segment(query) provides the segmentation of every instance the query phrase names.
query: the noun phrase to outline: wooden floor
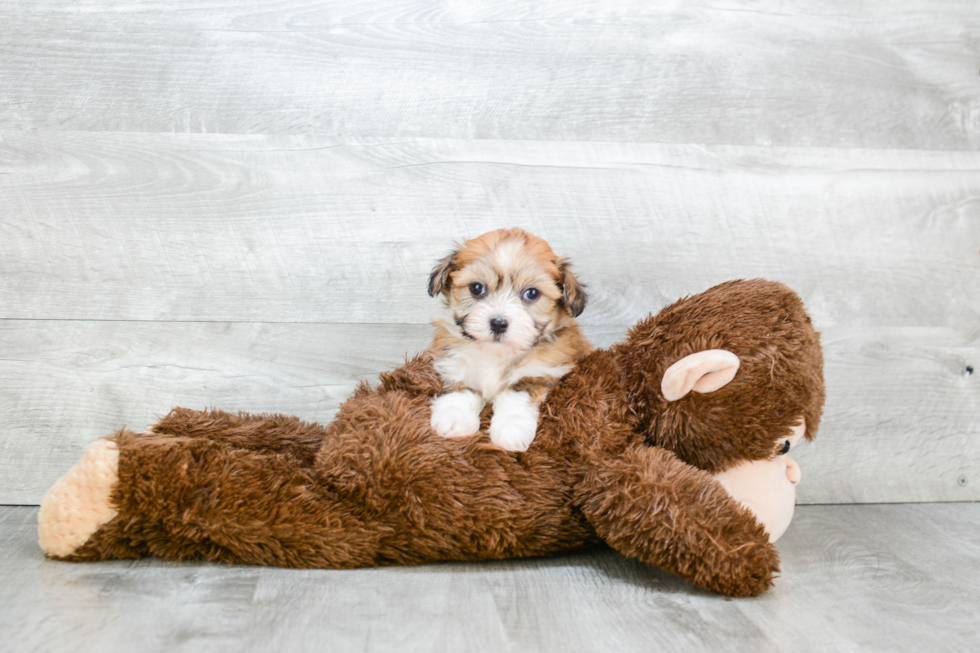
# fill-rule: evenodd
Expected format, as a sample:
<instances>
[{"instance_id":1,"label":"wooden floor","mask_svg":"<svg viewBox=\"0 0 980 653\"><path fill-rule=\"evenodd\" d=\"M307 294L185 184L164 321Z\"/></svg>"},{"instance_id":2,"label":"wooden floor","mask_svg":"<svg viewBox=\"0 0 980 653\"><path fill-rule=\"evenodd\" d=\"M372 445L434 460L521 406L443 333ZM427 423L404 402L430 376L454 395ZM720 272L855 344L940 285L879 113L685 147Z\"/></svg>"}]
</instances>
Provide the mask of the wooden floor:
<instances>
[{"instance_id":1,"label":"wooden floor","mask_svg":"<svg viewBox=\"0 0 980 653\"><path fill-rule=\"evenodd\" d=\"M352 651L755 651L980 651L980 503L799 506L795 522L779 544L784 572L770 591L756 599L732 600L697 590L674 577L605 549L555 558L344 571L305 571L148 561L75 564L46 560L36 545L36 507L0 507L0 648L6 651Z\"/></svg>"}]
</instances>

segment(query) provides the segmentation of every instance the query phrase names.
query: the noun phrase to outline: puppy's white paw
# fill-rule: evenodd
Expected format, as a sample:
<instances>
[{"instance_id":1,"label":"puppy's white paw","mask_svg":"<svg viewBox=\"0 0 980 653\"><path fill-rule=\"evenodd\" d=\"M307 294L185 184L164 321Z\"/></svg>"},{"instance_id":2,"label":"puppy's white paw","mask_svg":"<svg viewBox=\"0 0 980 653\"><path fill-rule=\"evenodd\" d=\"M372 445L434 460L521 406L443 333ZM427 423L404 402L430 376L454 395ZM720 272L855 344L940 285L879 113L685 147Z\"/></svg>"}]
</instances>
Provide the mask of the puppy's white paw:
<instances>
[{"instance_id":1,"label":"puppy's white paw","mask_svg":"<svg viewBox=\"0 0 980 653\"><path fill-rule=\"evenodd\" d=\"M468 390L440 395L432 401L431 427L440 435L444 437L460 437L472 435L478 432L480 427L480 412L484 405L484 401L480 395Z\"/></svg>"},{"instance_id":2,"label":"puppy's white paw","mask_svg":"<svg viewBox=\"0 0 980 653\"><path fill-rule=\"evenodd\" d=\"M494 411L489 432L491 441L498 446L508 451L526 451L535 437L538 421L539 412L537 406L531 402L529 393L522 391L508 391L500 392L494 399L493 405Z\"/></svg>"}]
</instances>

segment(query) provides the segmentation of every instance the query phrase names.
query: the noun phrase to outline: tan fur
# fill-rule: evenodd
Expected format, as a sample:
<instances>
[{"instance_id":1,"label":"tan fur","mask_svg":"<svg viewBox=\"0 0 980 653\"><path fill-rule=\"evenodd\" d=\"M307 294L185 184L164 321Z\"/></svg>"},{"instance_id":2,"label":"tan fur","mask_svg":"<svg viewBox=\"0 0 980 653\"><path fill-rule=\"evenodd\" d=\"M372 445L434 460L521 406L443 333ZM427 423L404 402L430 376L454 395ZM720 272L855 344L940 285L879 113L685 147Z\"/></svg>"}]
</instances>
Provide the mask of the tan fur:
<instances>
[{"instance_id":1,"label":"tan fur","mask_svg":"<svg viewBox=\"0 0 980 653\"><path fill-rule=\"evenodd\" d=\"M118 481L109 498L116 516L70 554L48 553L71 561L158 556L172 560L197 559L306 568L341 568L550 554L603 541L625 554L679 575L697 586L733 596L756 595L770 586L780 560L763 527L705 471L727 468L737 461L774 458L780 442L805 417L807 439L815 435L824 395L819 339L797 296L782 284L760 281L731 282L678 302L634 327L623 342L610 349L594 351L554 387L542 403L537 438L524 454L493 447L484 434L458 439L438 438L429 427L429 403L443 385L427 353L382 376L376 388L362 383L329 426L302 423L295 418L176 409L145 435L123 431L112 437L118 448ZM719 348L734 350L743 362L733 382L711 394L692 393L671 404L660 393L662 371L693 351Z\"/></svg>"},{"instance_id":2,"label":"tan fur","mask_svg":"<svg viewBox=\"0 0 980 653\"><path fill-rule=\"evenodd\" d=\"M118 464L119 450L111 440L101 439L93 443L68 474L53 485L44 495L39 520L39 546L54 555L68 555L82 545L103 525L116 516L116 512L109 503L110 494L118 479L115 474Z\"/></svg>"}]
</instances>

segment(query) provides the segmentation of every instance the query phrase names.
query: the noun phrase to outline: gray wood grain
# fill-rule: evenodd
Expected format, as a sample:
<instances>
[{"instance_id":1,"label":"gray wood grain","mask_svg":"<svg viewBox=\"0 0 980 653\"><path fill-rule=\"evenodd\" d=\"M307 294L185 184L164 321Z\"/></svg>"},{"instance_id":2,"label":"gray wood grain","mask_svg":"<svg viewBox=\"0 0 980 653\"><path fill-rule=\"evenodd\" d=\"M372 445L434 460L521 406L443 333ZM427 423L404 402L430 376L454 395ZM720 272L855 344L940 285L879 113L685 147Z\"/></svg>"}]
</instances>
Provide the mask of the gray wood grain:
<instances>
[{"instance_id":1,"label":"gray wood grain","mask_svg":"<svg viewBox=\"0 0 980 653\"><path fill-rule=\"evenodd\" d=\"M389 325L119 322L66 321L6 321L0 331L0 433L5 434L5 455L0 458L0 503L35 505L52 482L69 469L90 441L126 426L139 432L174 405L295 414L310 421L327 421L360 380L374 381L378 372L396 366L408 355L425 348L432 330L426 325ZM965 334L950 328L859 329L835 327L824 331L828 401L819 437L793 454L804 470L797 500L802 503L980 500L980 374L963 375L968 363L980 361L980 333ZM626 327L586 327L586 334L597 346L606 346L624 337Z\"/></svg>"},{"instance_id":2,"label":"gray wood grain","mask_svg":"<svg viewBox=\"0 0 980 653\"><path fill-rule=\"evenodd\" d=\"M819 325L976 327L980 314L980 152L923 152L536 142L431 141L340 144L331 138L18 133L4 137L0 200L0 318L427 323L436 304L423 293L431 266L459 239L501 226L521 225L550 240L555 250L572 258L592 294L584 324L630 324L675 299L731 278L762 276L785 281L801 293Z\"/></svg>"},{"instance_id":3,"label":"gray wood grain","mask_svg":"<svg viewBox=\"0 0 980 653\"><path fill-rule=\"evenodd\" d=\"M45 560L36 544L36 508L0 508L0 637L10 651L309 651L642 651L715 651L870 652L967 651L980 647L975 618L980 605L975 589L980 580L980 504L803 506L779 544L783 571L774 588L754 600L729 600L694 589L678 579L606 549L552 558L346 571L298 571L269 568L145 561L74 564Z\"/></svg>"},{"instance_id":4,"label":"gray wood grain","mask_svg":"<svg viewBox=\"0 0 980 653\"><path fill-rule=\"evenodd\" d=\"M803 477L798 494L798 503L893 502L979 500L980 492L980 376L965 373L980 357L980 328L967 333L945 328L857 329L836 327L823 329L825 372L828 396L818 439L795 450L793 456L801 465Z\"/></svg>"},{"instance_id":5,"label":"gray wood grain","mask_svg":"<svg viewBox=\"0 0 980 653\"><path fill-rule=\"evenodd\" d=\"M111 131L451 137L489 139L622 141L945 149L971 149L980 145L980 102L977 91L977 44L980 22L975 1L905 0L901 3L828 0L792 6L778 0L726 3L656 3L634 0L603 4L561 1L534 2L474 0L451 4L412 0L310 4L298 2L204 2L186 6L138 2L91 3L81 12L71 0L33 5L6 2L0 11L5 33L0 58L1 79L0 128Z\"/></svg>"}]
</instances>

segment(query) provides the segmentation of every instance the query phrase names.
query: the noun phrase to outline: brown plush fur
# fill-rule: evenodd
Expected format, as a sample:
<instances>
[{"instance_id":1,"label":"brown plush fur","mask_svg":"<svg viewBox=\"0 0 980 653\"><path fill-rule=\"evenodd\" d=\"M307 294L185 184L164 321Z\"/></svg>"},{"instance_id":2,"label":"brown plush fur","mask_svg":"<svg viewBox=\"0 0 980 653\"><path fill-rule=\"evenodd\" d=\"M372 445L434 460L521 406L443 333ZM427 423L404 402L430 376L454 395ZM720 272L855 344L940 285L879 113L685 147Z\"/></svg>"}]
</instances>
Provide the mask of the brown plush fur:
<instances>
[{"instance_id":1,"label":"brown plush fur","mask_svg":"<svg viewBox=\"0 0 980 653\"><path fill-rule=\"evenodd\" d=\"M306 568L338 568L552 554L603 540L621 552L677 574L700 587L735 596L755 595L770 586L779 558L754 515L734 501L708 473L741 460L773 457L777 442L802 415L806 418L808 439L814 437L824 396L819 341L796 295L780 284L753 281L728 283L676 304L636 325L622 344L592 353L550 393L542 405L537 437L526 453L510 453L494 447L483 434L457 439L440 438L430 430L428 401L442 389L427 354L383 375L377 388L361 385L328 427L303 423L294 418L176 409L146 434L118 432L119 480L110 499L119 512L68 559L93 560L153 555L175 560L194 558ZM729 348L744 361L734 381L714 394L692 394L670 405L661 398L659 383L665 368L686 354L708 348Z\"/></svg>"},{"instance_id":2,"label":"brown plush fur","mask_svg":"<svg viewBox=\"0 0 980 653\"><path fill-rule=\"evenodd\" d=\"M812 440L818 428L824 401L823 362L819 339L799 297L786 287L761 280L727 282L664 308L655 318L642 321L631 330L627 341L614 347L623 361L633 404L650 445L666 447L687 463L711 472L721 471L740 461L764 459L773 456L779 439L790 435L790 428L800 417L806 420L806 440ZM692 393L675 402L666 402L659 390L664 371L673 363L689 354L710 349L725 349L737 355L742 362L733 382L710 394Z\"/></svg>"}]
</instances>

